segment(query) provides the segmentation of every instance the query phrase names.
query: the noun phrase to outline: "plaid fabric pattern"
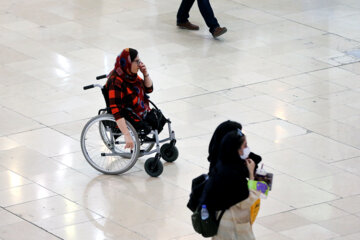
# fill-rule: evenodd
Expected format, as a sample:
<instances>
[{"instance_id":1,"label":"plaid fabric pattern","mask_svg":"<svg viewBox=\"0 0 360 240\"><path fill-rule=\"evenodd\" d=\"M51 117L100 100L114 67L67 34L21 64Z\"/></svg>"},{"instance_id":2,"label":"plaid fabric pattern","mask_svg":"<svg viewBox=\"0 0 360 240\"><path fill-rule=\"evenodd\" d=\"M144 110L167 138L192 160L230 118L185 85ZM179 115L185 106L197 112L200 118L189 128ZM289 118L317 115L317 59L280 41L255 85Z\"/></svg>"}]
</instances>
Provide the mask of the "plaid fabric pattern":
<instances>
[{"instance_id":1,"label":"plaid fabric pattern","mask_svg":"<svg viewBox=\"0 0 360 240\"><path fill-rule=\"evenodd\" d=\"M139 77L132 83L125 81L121 78L114 72L112 72L108 79L107 83L104 86L108 93L109 105L111 112L116 120L125 117L129 120L129 116L133 122L139 122L143 119L144 113L151 110L149 104L147 93L151 93L153 90L153 86L147 88L144 83L144 80ZM130 111L137 115L129 114Z\"/></svg>"}]
</instances>

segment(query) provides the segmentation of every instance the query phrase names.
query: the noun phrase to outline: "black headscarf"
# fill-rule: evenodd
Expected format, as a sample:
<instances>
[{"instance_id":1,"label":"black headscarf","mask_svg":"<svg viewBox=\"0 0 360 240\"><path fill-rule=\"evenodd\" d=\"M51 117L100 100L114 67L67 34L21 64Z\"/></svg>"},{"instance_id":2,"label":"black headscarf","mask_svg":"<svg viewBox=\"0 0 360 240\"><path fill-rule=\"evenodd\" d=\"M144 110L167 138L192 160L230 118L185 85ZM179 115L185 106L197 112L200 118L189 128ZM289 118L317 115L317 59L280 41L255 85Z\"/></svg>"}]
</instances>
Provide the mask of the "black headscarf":
<instances>
[{"instance_id":1,"label":"black headscarf","mask_svg":"<svg viewBox=\"0 0 360 240\"><path fill-rule=\"evenodd\" d=\"M227 209L236 204L244 200L249 196L249 192L247 182L248 171L244 160L241 159L238 151L245 139L244 135L239 134L238 130L227 133L221 142L219 150L219 155L217 163L212 172L210 173L209 178L205 186L202 202L207 205L208 208L212 210L222 210Z\"/></svg>"},{"instance_id":2,"label":"black headscarf","mask_svg":"<svg viewBox=\"0 0 360 240\"><path fill-rule=\"evenodd\" d=\"M238 129L242 130L242 126L240 123L228 120L220 124L216 129L211 139L209 146L208 153L209 153L208 160L210 162L210 166L209 171L210 172L216 164L219 156L219 152L220 144L226 134L232 131L234 131Z\"/></svg>"},{"instance_id":3,"label":"black headscarf","mask_svg":"<svg viewBox=\"0 0 360 240\"><path fill-rule=\"evenodd\" d=\"M220 124L216 129L211 139L209 146L208 152L209 154L208 159L209 163L210 161L209 174L216 165L219 157L219 151L221 142L226 134L232 131L237 131L238 129L242 130L242 126L240 123L233 121L228 120ZM261 156L255 154L255 153L251 152L249 156L255 163L257 169L257 165L261 162L262 159Z\"/></svg>"}]
</instances>

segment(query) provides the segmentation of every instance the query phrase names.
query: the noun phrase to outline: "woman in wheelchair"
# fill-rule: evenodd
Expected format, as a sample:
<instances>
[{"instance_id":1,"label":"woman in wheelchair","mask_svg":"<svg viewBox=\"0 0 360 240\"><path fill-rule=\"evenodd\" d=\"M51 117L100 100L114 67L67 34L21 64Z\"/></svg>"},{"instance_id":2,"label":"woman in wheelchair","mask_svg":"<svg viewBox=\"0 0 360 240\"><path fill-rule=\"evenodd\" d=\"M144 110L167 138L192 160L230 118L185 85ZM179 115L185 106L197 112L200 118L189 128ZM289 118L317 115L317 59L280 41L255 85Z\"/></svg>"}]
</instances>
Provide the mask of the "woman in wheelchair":
<instances>
[{"instance_id":1,"label":"woman in wheelchair","mask_svg":"<svg viewBox=\"0 0 360 240\"><path fill-rule=\"evenodd\" d=\"M99 115L89 120L82 131L81 140L81 148L86 159L95 169L106 174L120 174L126 172L134 166L139 157L156 153L155 157L147 159L145 163L145 169L148 174L155 177L160 175L163 170L163 166L159 159L162 158L166 161L171 162L175 161L178 156L178 151L175 146L176 142L175 135L171 128L171 123L150 100L147 94L153 92L153 83L146 68L145 64L140 61L137 50L130 48L126 48L122 52L116 59L115 66L108 76L104 75L97 77L98 80L107 77L108 79L104 86L97 84L85 86L84 90L96 87L101 88L106 104L107 108L99 110ZM169 137L165 139L159 140L159 134L166 123L168 125ZM143 75L143 80L138 74L139 69ZM167 141L171 142L162 145L160 149L160 144ZM154 106L153 110L150 106L150 104ZM156 150L152 150L155 145ZM100 134L100 140L97 138Z\"/></svg>"},{"instance_id":2,"label":"woman in wheelchair","mask_svg":"<svg viewBox=\"0 0 360 240\"><path fill-rule=\"evenodd\" d=\"M153 92L153 83L146 68L145 64L140 61L137 50L130 48L128 48L123 50L116 60L115 67L108 76L108 80L104 87L104 95L108 94L109 107L115 119L120 130L125 137L126 144L125 148L133 148L134 144L126 125L125 118L134 126L137 131L144 131L145 136L152 130L152 126L146 120L146 115L151 111L147 94ZM136 73L140 70L144 77L144 80Z\"/></svg>"}]
</instances>

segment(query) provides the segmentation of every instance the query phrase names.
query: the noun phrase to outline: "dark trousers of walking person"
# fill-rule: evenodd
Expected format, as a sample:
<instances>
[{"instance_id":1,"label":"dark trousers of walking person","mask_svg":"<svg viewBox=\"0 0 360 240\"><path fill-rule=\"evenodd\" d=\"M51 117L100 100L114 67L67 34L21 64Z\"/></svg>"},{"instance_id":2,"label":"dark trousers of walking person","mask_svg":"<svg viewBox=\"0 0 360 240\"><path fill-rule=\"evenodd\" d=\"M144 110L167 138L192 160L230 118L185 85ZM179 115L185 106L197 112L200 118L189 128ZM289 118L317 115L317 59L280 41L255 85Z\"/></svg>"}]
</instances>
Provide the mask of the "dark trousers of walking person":
<instances>
[{"instance_id":1,"label":"dark trousers of walking person","mask_svg":"<svg viewBox=\"0 0 360 240\"><path fill-rule=\"evenodd\" d=\"M213 33L216 28L220 26L217 20L214 15L214 13L210 4L209 0L197 0L200 11L208 27L210 32ZM182 2L178 11L177 16L177 23L185 23L188 21L189 15L190 10L193 5L195 1L196 0L182 0Z\"/></svg>"}]
</instances>

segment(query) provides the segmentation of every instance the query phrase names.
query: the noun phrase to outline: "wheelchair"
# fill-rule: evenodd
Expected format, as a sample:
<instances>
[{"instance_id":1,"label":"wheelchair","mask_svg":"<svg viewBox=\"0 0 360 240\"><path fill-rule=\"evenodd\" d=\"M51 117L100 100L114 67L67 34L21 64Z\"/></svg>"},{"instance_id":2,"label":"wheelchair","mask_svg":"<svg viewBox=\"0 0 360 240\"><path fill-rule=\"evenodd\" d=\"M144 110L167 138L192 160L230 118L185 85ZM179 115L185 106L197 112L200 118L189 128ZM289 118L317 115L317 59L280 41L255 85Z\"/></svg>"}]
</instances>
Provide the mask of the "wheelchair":
<instances>
[{"instance_id":1,"label":"wheelchair","mask_svg":"<svg viewBox=\"0 0 360 240\"><path fill-rule=\"evenodd\" d=\"M98 115L90 119L85 125L82 131L80 140L82 152L88 163L94 168L101 173L115 175L122 174L130 170L136 163L139 157L150 155L155 153L155 156L149 158L145 161L144 168L147 174L153 177L157 177L161 175L163 171L163 165L160 160L161 158L168 162L173 162L178 158L179 152L175 145L176 143L175 133L172 129L170 119L165 118L168 129L169 137L159 140L159 133L157 129L151 129L150 133L146 132L142 129L137 129L125 118L127 127L134 143L134 149L125 149L125 139L108 107L108 102L103 87L98 84L91 84L82 88L86 90L97 87L101 89L104 96L107 107L99 110ZM108 76L102 75L95 78L99 80ZM151 105L157 110L157 106L149 100ZM161 143L166 143L160 146Z\"/></svg>"}]
</instances>

